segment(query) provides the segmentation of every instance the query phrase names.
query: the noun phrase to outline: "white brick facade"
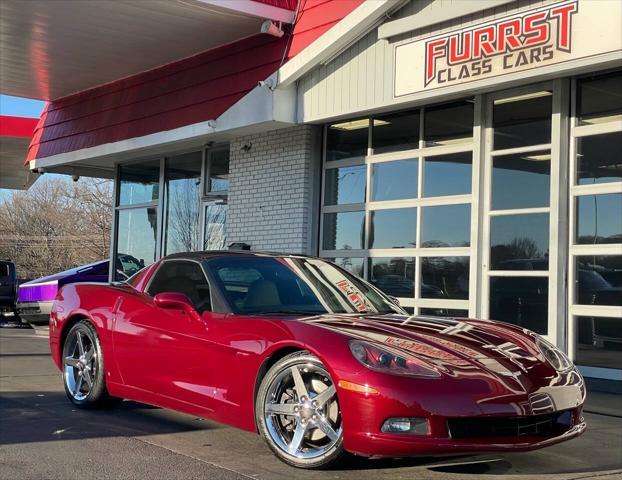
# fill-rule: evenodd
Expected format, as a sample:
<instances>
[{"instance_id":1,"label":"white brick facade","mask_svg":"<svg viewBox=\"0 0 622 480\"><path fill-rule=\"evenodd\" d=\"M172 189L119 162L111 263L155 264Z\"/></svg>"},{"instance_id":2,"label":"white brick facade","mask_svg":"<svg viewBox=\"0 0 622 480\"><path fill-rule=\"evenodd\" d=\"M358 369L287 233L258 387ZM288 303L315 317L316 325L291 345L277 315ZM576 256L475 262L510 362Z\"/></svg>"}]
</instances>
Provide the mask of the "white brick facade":
<instances>
[{"instance_id":1,"label":"white brick facade","mask_svg":"<svg viewBox=\"0 0 622 480\"><path fill-rule=\"evenodd\" d=\"M227 243L242 242L250 244L253 250L267 250L294 253L317 254L317 233L319 201L320 149L321 129L314 126L298 126L264 133L238 137L230 142L230 174L229 211L227 221Z\"/></svg>"}]
</instances>

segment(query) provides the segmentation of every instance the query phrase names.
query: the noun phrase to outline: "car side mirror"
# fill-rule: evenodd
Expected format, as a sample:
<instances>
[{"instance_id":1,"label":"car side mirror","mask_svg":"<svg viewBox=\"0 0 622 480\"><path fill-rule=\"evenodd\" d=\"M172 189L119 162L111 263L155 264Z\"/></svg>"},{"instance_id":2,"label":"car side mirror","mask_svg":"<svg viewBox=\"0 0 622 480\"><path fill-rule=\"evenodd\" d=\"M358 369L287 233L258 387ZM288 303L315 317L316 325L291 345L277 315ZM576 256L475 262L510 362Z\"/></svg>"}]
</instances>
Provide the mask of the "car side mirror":
<instances>
[{"instance_id":1,"label":"car side mirror","mask_svg":"<svg viewBox=\"0 0 622 480\"><path fill-rule=\"evenodd\" d=\"M155 305L160 308L181 310L185 312L195 319L200 317L189 298L184 294L176 292L163 292L155 295L154 300Z\"/></svg>"}]
</instances>

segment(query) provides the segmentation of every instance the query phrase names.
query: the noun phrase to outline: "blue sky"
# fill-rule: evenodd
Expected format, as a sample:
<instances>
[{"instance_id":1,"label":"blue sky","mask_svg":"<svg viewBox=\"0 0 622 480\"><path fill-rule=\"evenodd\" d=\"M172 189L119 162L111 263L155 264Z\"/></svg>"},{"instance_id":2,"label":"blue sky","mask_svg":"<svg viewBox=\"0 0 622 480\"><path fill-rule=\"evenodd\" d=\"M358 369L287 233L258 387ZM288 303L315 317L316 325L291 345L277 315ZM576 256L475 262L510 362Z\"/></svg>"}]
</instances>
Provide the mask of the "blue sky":
<instances>
[{"instance_id":1,"label":"blue sky","mask_svg":"<svg viewBox=\"0 0 622 480\"><path fill-rule=\"evenodd\" d=\"M6 95L0 95L0 115L17 116L38 118L44 108L45 102L41 101Z\"/></svg>"}]
</instances>

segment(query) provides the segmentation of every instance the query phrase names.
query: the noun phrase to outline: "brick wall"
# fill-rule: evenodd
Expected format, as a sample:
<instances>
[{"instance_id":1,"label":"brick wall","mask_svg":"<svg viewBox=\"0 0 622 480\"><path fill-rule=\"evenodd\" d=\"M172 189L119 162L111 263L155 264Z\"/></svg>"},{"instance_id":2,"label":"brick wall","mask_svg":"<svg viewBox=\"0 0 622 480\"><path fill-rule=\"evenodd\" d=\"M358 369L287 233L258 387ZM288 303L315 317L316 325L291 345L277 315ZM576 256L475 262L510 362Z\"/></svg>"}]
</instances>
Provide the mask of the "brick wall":
<instances>
[{"instance_id":1,"label":"brick wall","mask_svg":"<svg viewBox=\"0 0 622 480\"><path fill-rule=\"evenodd\" d=\"M317 254L317 232L319 201L320 144L321 134L320 127L310 126L297 126L264 133L239 137L231 141L230 152L230 175L229 208L227 223L227 242L243 242L251 244L253 250L268 250L295 253Z\"/></svg>"}]
</instances>

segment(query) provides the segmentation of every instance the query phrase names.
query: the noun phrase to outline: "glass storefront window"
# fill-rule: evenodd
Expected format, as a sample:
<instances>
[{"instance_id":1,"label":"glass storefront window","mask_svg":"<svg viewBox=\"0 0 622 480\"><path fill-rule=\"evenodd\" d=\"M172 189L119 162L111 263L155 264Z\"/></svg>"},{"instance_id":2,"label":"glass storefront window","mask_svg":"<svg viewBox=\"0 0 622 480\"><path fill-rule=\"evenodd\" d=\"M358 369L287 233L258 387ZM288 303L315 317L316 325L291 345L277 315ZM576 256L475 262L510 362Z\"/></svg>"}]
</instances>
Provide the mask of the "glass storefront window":
<instances>
[{"instance_id":1,"label":"glass storefront window","mask_svg":"<svg viewBox=\"0 0 622 480\"><path fill-rule=\"evenodd\" d=\"M378 117L374 118L372 130L372 146L374 150L374 154L415 149L419 148L420 124L420 115L418 110L416 111L402 112Z\"/></svg>"},{"instance_id":2,"label":"glass storefront window","mask_svg":"<svg viewBox=\"0 0 622 480\"><path fill-rule=\"evenodd\" d=\"M195 251L201 249L200 234L200 195L202 152L199 151L172 157L166 159L165 174L165 188L166 192L165 211L165 255L180 252Z\"/></svg>"},{"instance_id":3,"label":"glass storefront window","mask_svg":"<svg viewBox=\"0 0 622 480\"><path fill-rule=\"evenodd\" d=\"M514 324L531 330L541 334L547 334L548 330L548 278L544 277L492 277L490 281L490 311L489 318Z\"/></svg>"},{"instance_id":4,"label":"glass storefront window","mask_svg":"<svg viewBox=\"0 0 622 480\"><path fill-rule=\"evenodd\" d=\"M207 173L208 177L206 184L206 193L219 193L229 191L229 148L223 149L219 148L210 151L208 157Z\"/></svg>"},{"instance_id":5,"label":"glass storefront window","mask_svg":"<svg viewBox=\"0 0 622 480\"><path fill-rule=\"evenodd\" d=\"M422 275L421 292L421 298L469 299L469 257L425 257L421 259L421 271Z\"/></svg>"},{"instance_id":6,"label":"glass storefront window","mask_svg":"<svg viewBox=\"0 0 622 480\"><path fill-rule=\"evenodd\" d=\"M552 93L547 91L543 91L523 96L501 99L494 102L493 116L494 138L494 150L498 150L550 143L551 137Z\"/></svg>"},{"instance_id":7,"label":"glass storefront window","mask_svg":"<svg viewBox=\"0 0 622 480\"><path fill-rule=\"evenodd\" d=\"M460 153L428 157L424 160L423 191L423 196L428 197L467 194L471 194L472 172L472 151Z\"/></svg>"},{"instance_id":8,"label":"glass storefront window","mask_svg":"<svg viewBox=\"0 0 622 480\"><path fill-rule=\"evenodd\" d=\"M474 114L473 103L468 101L428 108L424 109L424 138L426 146L445 145L472 142L473 132Z\"/></svg>"},{"instance_id":9,"label":"glass storefront window","mask_svg":"<svg viewBox=\"0 0 622 480\"><path fill-rule=\"evenodd\" d=\"M470 245L470 228L471 224L470 209L470 204L460 204L458 205L449 205L425 207L422 209L421 246L425 248L442 247L466 247Z\"/></svg>"},{"instance_id":10,"label":"glass storefront window","mask_svg":"<svg viewBox=\"0 0 622 480\"><path fill-rule=\"evenodd\" d=\"M492 216L490 229L491 235L490 243L491 247L490 257L492 270L548 270L549 230L549 213L532 213L524 214Z\"/></svg>"},{"instance_id":11,"label":"glass storefront window","mask_svg":"<svg viewBox=\"0 0 622 480\"><path fill-rule=\"evenodd\" d=\"M395 161L378 163L372 165L372 190L371 195L373 201L381 201L417 198L418 180L418 159L408 159Z\"/></svg>"},{"instance_id":12,"label":"glass storefront window","mask_svg":"<svg viewBox=\"0 0 622 480\"><path fill-rule=\"evenodd\" d=\"M541 151L522 154L497 156L493 158L492 185L492 210L543 207L550 205L550 162L551 156L549 151Z\"/></svg>"},{"instance_id":13,"label":"glass storefront window","mask_svg":"<svg viewBox=\"0 0 622 480\"><path fill-rule=\"evenodd\" d=\"M612 193L613 194L589 195L583 195L576 198L576 244L601 244L622 243L622 194Z\"/></svg>"},{"instance_id":14,"label":"glass storefront window","mask_svg":"<svg viewBox=\"0 0 622 480\"><path fill-rule=\"evenodd\" d=\"M330 213L325 213L323 220L323 250L346 249L362 249L363 247L365 213L362 211L354 212Z\"/></svg>"},{"instance_id":15,"label":"glass storefront window","mask_svg":"<svg viewBox=\"0 0 622 480\"><path fill-rule=\"evenodd\" d=\"M390 257L386 258L369 258L369 279L371 283L389 295L397 297L414 297L415 258L409 257Z\"/></svg>"},{"instance_id":16,"label":"glass storefront window","mask_svg":"<svg viewBox=\"0 0 622 480\"><path fill-rule=\"evenodd\" d=\"M576 256L576 303L586 305L615 305L622 306L622 255L598 255L586 256Z\"/></svg>"},{"instance_id":17,"label":"glass storefront window","mask_svg":"<svg viewBox=\"0 0 622 480\"><path fill-rule=\"evenodd\" d=\"M369 243L369 248L414 248L416 245L416 234L417 212L417 208L403 208L399 209L390 209L371 211L371 227Z\"/></svg>"},{"instance_id":18,"label":"glass storefront window","mask_svg":"<svg viewBox=\"0 0 622 480\"><path fill-rule=\"evenodd\" d=\"M622 78L622 71L590 78L581 79L577 83L577 114L580 124L590 124L601 123L612 120L614 116L622 115Z\"/></svg>"},{"instance_id":19,"label":"glass storefront window","mask_svg":"<svg viewBox=\"0 0 622 480\"><path fill-rule=\"evenodd\" d=\"M152 161L120 166L119 173L119 205L133 205L158 201L159 192L160 160L152 160Z\"/></svg>"},{"instance_id":20,"label":"glass storefront window","mask_svg":"<svg viewBox=\"0 0 622 480\"><path fill-rule=\"evenodd\" d=\"M331 125L327 127L326 150L326 160L331 161L353 157L366 156L368 148L368 141L369 119L360 119Z\"/></svg>"},{"instance_id":21,"label":"glass storefront window","mask_svg":"<svg viewBox=\"0 0 622 480\"><path fill-rule=\"evenodd\" d=\"M226 248L226 223L228 211L228 205L224 202L213 202L205 205L204 218L205 228L204 226L203 250L222 250Z\"/></svg>"},{"instance_id":22,"label":"glass storefront window","mask_svg":"<svg viewBox=\"0 0 622 480\"><path fill-rule=\"evenodd\" d=\"M468 318L469 315L468 310L454 309L432 308L420 308L419 312L422 315L428 316L445 317Z\"/></svg>"},{"instance_id":23,"label":"glass storefront window","mask_svg":"<svg viewBox=\"0 0 622 480\"><path fill-rule=\"evenodd\" d=\"M359 165L355 166L327 169L325 173L325 187L324 204L329 205L346 204L361 203L365 202L366 178L367 165Z\"/></svg>"},{"instance_id":24,"label":"glass storefront window","mask_svg":"<svg viewBox=\"0 0 622 480\"><path fill-rule=\"evenodd\" d=\"M581 185L614 182L622 181L622 132L611 133L577 138L577 182Z\"/></svg>"},{"instance_id":25,"label":"glass storefront window","mask_svg":"<svg viewBox=\"0 0 622 480\"><path fill-rule=\"evenodd\" d=\"M332 258L326 259L332 262L344 269L357 276L363 278L364 258L340 257L338 258Z\"/></svg>"},{"instance_id":26,"label":"glass storefront window","mask_svg":"<svg viewBox=\"0 0 622 480\"><path fill-rule=\"evenodd\" d=\"M145 265L151 265L156 259L156 243L158 227L157 222L157 206L151 206L149 207L143 207L126 209L118 211L117 226L117 248L118 256L123 255L129 255L139 260L139 262ZM117 269L122 268L117 264Z\"/></svg>"},{"instance_id":27,"label":"glass storefront window","mask_svg":"<svg viewBox=\"0 0 622 480\"><path fill-rule=\"evenodd\" d=\"M622 365L622 318L600 317L584 317L576 317L577 327L577 343L575 363L588 366L606 368L619 369Z\"/></svg>"}]
</instances>

